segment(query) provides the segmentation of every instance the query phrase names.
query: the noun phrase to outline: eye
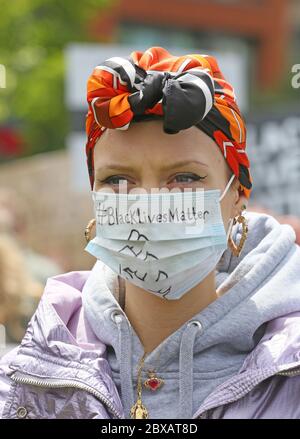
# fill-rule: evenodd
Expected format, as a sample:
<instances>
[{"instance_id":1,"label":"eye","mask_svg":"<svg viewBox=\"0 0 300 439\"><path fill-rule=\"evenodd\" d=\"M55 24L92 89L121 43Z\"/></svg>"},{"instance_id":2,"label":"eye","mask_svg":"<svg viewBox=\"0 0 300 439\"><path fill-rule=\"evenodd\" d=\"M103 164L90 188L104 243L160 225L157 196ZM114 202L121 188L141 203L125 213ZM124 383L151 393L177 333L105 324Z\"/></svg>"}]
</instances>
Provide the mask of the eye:
<instances>
[{"instance_id":1,"label":"eye","mask_svg":"<svg viewBox=\"0 0 300 439\"><path fill-rule=\"evenodd\" d=\"M174 176L173 181L175 180L175 183L192 183L196 181L203 180L207 177L205 176L200 176L196 174L192 173L182 173L180 174L176 174L178 175Z\"/></svg>"},{"instance_id":2,"label":"eye","mask_svg":"<svg viewBox=\"0 0 300 439\"><path fill-rule=\"evenodd\" d=\"M120 183L127 181L129 184L130 182L126 177L118 175L112 175L103 180L98 180L97 179L98 183L103 184L117 185L122 184Z\"/></svg>"}]
</instances>

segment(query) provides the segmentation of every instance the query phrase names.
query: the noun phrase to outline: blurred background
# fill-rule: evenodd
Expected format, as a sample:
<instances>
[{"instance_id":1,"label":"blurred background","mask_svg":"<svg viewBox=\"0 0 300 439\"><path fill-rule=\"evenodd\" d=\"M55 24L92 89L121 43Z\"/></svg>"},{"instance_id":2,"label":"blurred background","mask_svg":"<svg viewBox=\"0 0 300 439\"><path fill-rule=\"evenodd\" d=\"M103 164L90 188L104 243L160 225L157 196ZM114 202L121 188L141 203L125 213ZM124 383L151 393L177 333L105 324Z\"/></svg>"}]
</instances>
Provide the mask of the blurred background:
<instances>
[{"instance_id":1,"label":"blurred background","mask_svg":"<svg viewBox=\"0 0 300 439\"><path fill-rule=\"evenodd\" d=\"M84 0L80 2L51 0L0 0L0 137L0 324L0 347L4 348L4 338L9 343L18 342L23 336L28 320L33 313L48 277L67 271L91 269L95 259L85 251L84 228L93 215L85 157L85 145L86 81L94 66L110 56L127 56L134 50L144 50L152 46L163 46L175 55L187 53L209 53L215 55L225 76L234 86L238 102L246 120L248 133L247 147L252 166L254 188L249 210L264 211L293 226L300 241L300 0L152 0L150 5L148 0Z\"/></svg>"}]
</instances>

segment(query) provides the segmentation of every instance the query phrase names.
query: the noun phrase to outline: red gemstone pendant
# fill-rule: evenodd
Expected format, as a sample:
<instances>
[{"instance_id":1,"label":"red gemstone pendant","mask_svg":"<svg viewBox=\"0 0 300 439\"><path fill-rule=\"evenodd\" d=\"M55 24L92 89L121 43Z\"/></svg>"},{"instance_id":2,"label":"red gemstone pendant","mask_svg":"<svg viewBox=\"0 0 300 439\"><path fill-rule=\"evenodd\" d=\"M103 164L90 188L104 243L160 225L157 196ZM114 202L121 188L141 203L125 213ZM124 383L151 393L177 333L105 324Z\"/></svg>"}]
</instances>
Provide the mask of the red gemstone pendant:
<instances>
[{"instance_id":1,"label":"red gemstone pendant","mask_svg":"<svg viewBox=\"0 0 300 439\"><path fill-rule=\"evenodd\" d=\"M143 383L146 388L151 390L154 391L161 387L164 383L164 381L156 376L154 371L148 371L149 378L146 380Z\"/></svg>"}]
</instances>

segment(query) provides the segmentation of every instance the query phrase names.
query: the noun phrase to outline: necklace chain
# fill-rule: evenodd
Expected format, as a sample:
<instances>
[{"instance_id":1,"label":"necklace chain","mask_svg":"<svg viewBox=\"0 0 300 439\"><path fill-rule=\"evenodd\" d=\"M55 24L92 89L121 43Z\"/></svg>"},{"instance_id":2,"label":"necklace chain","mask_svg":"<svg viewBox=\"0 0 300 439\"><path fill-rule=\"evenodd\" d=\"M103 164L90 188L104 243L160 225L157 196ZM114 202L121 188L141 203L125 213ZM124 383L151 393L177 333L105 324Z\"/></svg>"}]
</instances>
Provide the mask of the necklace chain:
<instances>
[{"instance_id":1,"label":"necklace chain","mask_svg":"<svg viewBox=\"0 0 300 439\"><path fill-rule=\"evenodd\" d=\"M141 381L141 377L142 369L144 364L144 360L146 355L145 351L144 353L140 360L139 365L138 375L137 382L137 389L138 397L141 398L142 386Z\"/></svg>"}]
</instances>

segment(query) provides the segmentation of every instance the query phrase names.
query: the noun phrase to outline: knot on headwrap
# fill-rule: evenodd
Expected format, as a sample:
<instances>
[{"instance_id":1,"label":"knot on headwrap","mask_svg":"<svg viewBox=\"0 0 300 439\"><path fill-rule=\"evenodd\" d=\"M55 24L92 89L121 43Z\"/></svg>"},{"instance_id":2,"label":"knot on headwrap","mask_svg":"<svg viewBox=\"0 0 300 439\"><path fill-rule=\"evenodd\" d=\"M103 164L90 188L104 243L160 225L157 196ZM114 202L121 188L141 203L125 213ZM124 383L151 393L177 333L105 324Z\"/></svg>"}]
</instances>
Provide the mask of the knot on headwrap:
<instances>
[{"instance_id":1,"label":"knot on headwrap","mask_svg":"<svg viewBox=\"0 0 300 439\"><path fill-rule=\"evenodd\" d=\"M93 153L96 142L106 128L126 130L133 119L140 120L156 115L163 118L163 129L165 133L174 134L195 125L213 139L220 148L232 171L239 180L241 188L245 195L249 198L252 185L249 169L250 164L245 151L246 141L246 127L237 104L233 88L225 79L219 68L215 58L208 55L191 54L182 56L173 56L165 49L161 47L152 47L144 52L135 51L128 57L111 57L95 67L87 82L87 100L89 108L86 118L86 132L88 137L86 147L87 160L91 186L94 184L94 164Z\"/></svg>"}]
</instances>

